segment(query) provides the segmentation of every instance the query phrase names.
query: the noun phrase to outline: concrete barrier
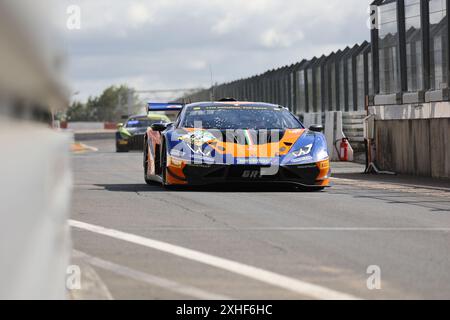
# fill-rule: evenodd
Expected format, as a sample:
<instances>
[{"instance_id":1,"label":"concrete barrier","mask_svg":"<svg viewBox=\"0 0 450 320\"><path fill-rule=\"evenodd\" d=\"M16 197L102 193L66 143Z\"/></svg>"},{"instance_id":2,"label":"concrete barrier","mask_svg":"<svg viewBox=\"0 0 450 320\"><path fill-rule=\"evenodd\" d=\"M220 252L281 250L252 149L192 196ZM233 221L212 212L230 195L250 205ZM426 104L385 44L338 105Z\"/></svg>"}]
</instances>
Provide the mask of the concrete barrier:
<instances>
[{"instance_id":1,"label":"concrete barrier","mask_svg":"<svg viewBox=\"0 0 450 320\"><path fill-rule=\"evenodd\" d=\"M380 169L405 174L429 177L450 179L450 118L438 118L434 119L383 120L375 120L376 135L376 163Z\"/></svg>"},{"instance_id":2,"label":"concrete barrier","mask_svg":"<svg viewBox=\"0 0 450 320\"><path fill-rule=\"evenodd\" d=\"M424 103L420 104L375 106L369 107L369 113L374 119L375 132L374 137L375 152L373 152L374 161L379 170L392 171L398 173L437 178L450 179L450 102L438 102L436 103Z\"/></svg>"},{"instance_id":3,"label":"concrete barrier","mask_svg":"<svg viewBox=\"0 0 450 320\"><path fill-rule=\"evenodd\" d=\"M105 129L105 123L103 122L68 122L67 125L67 129L78 131L76 130L100 130Z\"/></svg>"},{"instance_id":4,"label":"concrete barrier","mask_svg":"<svg viewBox=\"0 0 450 320\"><path fill-rule=\"evenodd\" d=\"M99 140L106 140L110 139L111 140L115 139L116 130L103 130L99 131L95 132L96 131L76 132L74 133L74 137L75 141L80 141Z\"/></svg>"},{"instance_id":5,"label":"concrete barrier","mask_svg":"<svg viewBox=\"0 0 450 320\"><path fill-rule=\"evenodd\" d=\"M302 123L303 121L304 126L308 128L312 125L315 124L322 125L322 113L303 113L301 116L302 120L303 119Z\"/></svg>"},{"instance_id":6,"label":"concrete barrier","mask_svg":"<svg viewBox=\"0 0 450 320\"><path fill-rule=\"evenodd\" d=\"M301 114L300 118L303 119L303 123L306 128L314 124L324 124L324 134L327 140L328 148L330 159L334 161L339 160L338 144L341 142L342 138L347 137L344 131L343 112L339 111L330 111L322 113L305 113ZM354 151L351 145L348 151L348 155L349 161L354 161Z\"/></svg>"},{"instance_id":7,"label":"concrete barrier","mask_svg":"<svg viewBox=\"0 0 450 320\"><path fill-rule=\"evenodd\" d=\"M97 130L115 130L117 127L117 123L113 122L77 122L55 121L56 125L55 126L56 128L67 129L76 131Z\"/></svg>"},{"instance_id":8,"label":"concrete barrier","mask_svg":"<svg viewBox=\"0 0 450 320\"><path fill-rule=\"evenodd\" d=\"M325 112L325 128L324 133L326 137L328 146L328 150L330 155L331 160L336 161L340 159L339 154L339 146L342 139L346 137L343 130L343 113L340 111L335 112L331 111L329 112ZM354 153L353 149L350 144L348 151L348 161L354 161Z\"/></svg>"},{"instance_id":9,"label":"concrete barrier","mask_svg":"<svg viewBox=\"0 0 450 320\"><path fill-rule=\"evenodd\" d=\"M55 132L42 126L31 124L9 124L0 122L0 139L2 143L2 156L0 168L1 186L0 217L0 299L64 299L65 295L66 268L69 262L70 240L67 224L69 209L72 177L69 162L69 148L71 139L69 135Z\"/></svg>"}]
</instances>

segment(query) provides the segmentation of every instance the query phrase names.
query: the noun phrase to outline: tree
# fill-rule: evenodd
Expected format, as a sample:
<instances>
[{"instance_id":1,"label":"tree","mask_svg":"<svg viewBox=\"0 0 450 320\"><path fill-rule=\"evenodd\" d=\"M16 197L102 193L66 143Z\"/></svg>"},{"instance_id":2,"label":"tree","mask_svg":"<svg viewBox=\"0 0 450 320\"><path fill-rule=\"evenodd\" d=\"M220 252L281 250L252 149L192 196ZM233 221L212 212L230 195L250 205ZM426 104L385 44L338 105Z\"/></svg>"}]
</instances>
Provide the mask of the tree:
<instances>
[{"instance_id":1,"label":"tree","mask_svg":"<svg viewBox=\"0 0 450 320\"><path fill-rule=\"evenodd\" d=\"M137 95L134 90L124 85L119 86L111 86L105 89L99 97L89 97L86 103L73 102L66 114L69 121L100 121L117 122L121 120L124 115L128 115L128 110L132 115L142 109L142 105L139 100ZM131 107L129 111L128 102L131 101Z\"/></svg>"},{"instance_id":2,"label":"tree","mask_svg":"<svg viewBox=\"0 0 450 320\"><path fill-rule=\"evenodd\" d=\"M85 105L80 102L76 101L71 105L66 113L66 117L65 118L69 121L88 121L89 118L88 111Z\"/></svg>"}]
</instances>

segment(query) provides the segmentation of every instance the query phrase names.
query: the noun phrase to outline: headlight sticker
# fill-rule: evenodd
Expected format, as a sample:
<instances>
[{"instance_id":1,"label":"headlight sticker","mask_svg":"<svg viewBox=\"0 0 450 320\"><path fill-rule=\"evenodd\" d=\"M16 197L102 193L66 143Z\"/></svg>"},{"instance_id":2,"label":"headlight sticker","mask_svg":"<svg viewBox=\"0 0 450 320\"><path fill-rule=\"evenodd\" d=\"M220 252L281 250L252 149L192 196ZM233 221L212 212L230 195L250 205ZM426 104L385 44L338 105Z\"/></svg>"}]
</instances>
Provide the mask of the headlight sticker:
<instances>
[{"instance_id":1,"label":"headlight sticker","mask_svg":"<svg viewBox=\"0 0 450 320\"><path fill-rule=\"evenodd\" d=\"M306 156L306 155L310 154L311 150L312 150L313 144L309 144L305 146L300 148L298 151L293 152L293 155L296 157Z\"/></svg>"},{"instance_id":2,"label":"headlight sticker","mask_svg":"<svg viewBox=\"0 0 450 320\"><path fill-rule=\"evenodd\" d=\"M290 161L295 163L299 162L303 162L312 161L313 159L313 157L309 155L308 156L304 156L295 158Z\"/></svg>"}]
</instances>

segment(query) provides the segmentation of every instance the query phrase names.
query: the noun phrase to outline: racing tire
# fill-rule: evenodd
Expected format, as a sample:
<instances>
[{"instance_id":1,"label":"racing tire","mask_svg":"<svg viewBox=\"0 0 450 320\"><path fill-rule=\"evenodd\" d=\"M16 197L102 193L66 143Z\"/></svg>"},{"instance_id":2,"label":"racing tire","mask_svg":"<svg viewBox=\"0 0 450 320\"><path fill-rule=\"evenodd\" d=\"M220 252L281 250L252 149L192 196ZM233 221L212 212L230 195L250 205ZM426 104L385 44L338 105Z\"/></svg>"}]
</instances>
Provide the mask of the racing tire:
<instances>
[{"instance_id":1,"label":"racing tire","mask_svg":"<svg viewBox=\"0 0 450 320\"><path fill-rule=\"evenodd\" d=\"M179 189L180 187L176 185L171 185L167 183L167 168L166 170L167 162L167 152L166 147L164 139L163 141L161 151L161 162L160 160L161 166L161 171L162 183L163 187L167 190L174 191Z\"/></svg>"},{"instance_id":2,"label":"racing tire","mask_svg":"<svg viewBox=\"0 0 450 320\"><path fill-rule=\"evenodd\" d=\"M165 188L169 189L170 187L167 183L167 168L166 170L167 162L167 157L165 141L163 139L163 141L161 149L161 158L160 162L161 168L161 172L162 184Z\"/></svg>"},{"instance_id":3,"label":"racing tire","mask_svg":"<svg viewBox=\"0 0 450 320\"><path fill-rule=\"evenodd\" d=\"M144 179L146 183L146 184L151 185L155 185L155 182L147 177L147 173L148 163L147 159L148 157L148 147L145 147L146 142L145 144L144 142L143 155L143 161L144 175Z\"/></svg>"},{"instance_id":4,"label":"racing tire","mask_svg":"<svg viewBox=\"0 0 450 320\"><path fill-rule=\"evenodd\" d=\"M116 153L128 153L129 151L129 149L124 147L120 147L116 145Z\"/></svg>"}]
</instances>

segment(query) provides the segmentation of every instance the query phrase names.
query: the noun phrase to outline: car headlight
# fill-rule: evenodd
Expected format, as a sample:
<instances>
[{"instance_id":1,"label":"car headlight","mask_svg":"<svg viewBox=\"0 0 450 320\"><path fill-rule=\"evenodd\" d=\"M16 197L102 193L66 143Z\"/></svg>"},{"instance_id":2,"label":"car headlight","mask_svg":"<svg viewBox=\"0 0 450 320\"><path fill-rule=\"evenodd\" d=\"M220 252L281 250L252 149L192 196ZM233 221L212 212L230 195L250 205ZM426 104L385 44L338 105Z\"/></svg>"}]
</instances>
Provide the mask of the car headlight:
<instances>
[{"instance_id":1,"label":"car headlight","mask_svg":"<svg viewBox=\"0 0 450 320\"><path fill-rule=\"evenodd\" d=\"M304 156L309 154L311 152L313 145L314 144L309 144L305 146L300 148L299 150L293 152L292 154L296 157Z\"/></svg>"}]
</instances>

